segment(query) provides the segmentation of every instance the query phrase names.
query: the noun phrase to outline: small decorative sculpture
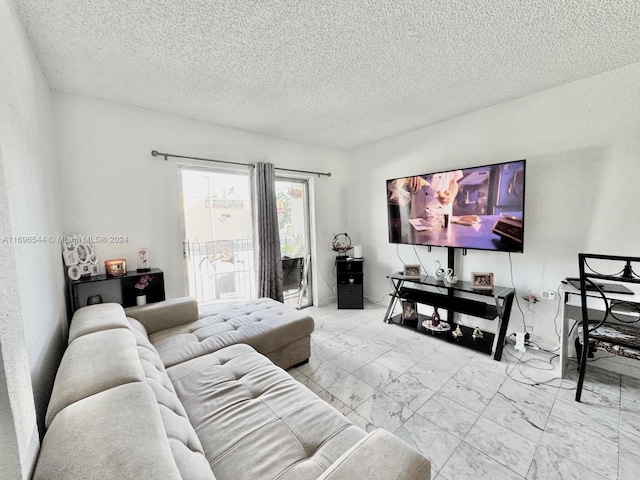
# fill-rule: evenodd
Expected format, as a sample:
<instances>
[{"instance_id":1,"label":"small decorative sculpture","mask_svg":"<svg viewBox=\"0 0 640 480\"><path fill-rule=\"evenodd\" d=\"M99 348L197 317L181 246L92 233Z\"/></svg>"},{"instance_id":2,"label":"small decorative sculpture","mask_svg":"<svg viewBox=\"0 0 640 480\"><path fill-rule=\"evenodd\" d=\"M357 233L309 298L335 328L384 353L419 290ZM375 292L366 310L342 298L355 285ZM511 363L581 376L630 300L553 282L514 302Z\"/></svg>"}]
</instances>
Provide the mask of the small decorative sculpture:
<instances>
[{"instance_id":1,"label":"small decorative sculpture","mask_svg":"<svg viewBox=\"0 0 640 480\"><path fill-rule=\"evenodd\" d=\"M146 248L143 248L138 250L137 266L138 264L137 272L149 272L150 270L148 252Z\"/></svg>"},{"instance_id":2,"label":"small decorative sculpture","mask_svg":"<svg viewBox=\"0 0 640 480\"><path fill-rule=\"evenodd\" d=\"M463 332L461 330L459 325L457 325L456 329L452 332L452 336L457 339L463 336Z\"/></svg>"},{"instance_id":3,"label":"small decorative sculpture","mask_svg":"<svg viewBox=\"0 0 640 480\"><path fill-rule=\"evenodd\" d=\"M347 251L351 249L351 240L346 231L345 233L341 233L334 236L332 244L332 249L340 254L338 255L344 256Z\"/></svg>"},{"instance_id":4,"label":"small decorative sculpture","mask_svg":"<svg viewBox=\"0 0 640 480\"><path fill-rule=\"evenodd\" d=\"M444 280L445 284L449 286L453 286L454 285L458 282L458 278L454 273L453 269L449 268L446 273Z\"/></svg>"},{"instance_id":5,"label":"small decorative sculpture","mask_svg":"<svg viewBox=\"0 0 640 480\"><path fill-rule=\"evenodd\" d=\"M446 272L442 267L440 262L436 260L438 267L435 272L435 276L436 280L440 281L444 280L445 276L446 276Z\"/></svg>"},{"instance_id":6,"label":"small decorative sculpture","mask_svg":"<svg viewBox=\"0 0 640 480\"><path fill-rule=\"evenodd\" d=\"M478 328L480 327L476 327L473 332L472 334L472 338L475 340L482 338L483 338L483 332Z\"/></svg>"}]
</instances>

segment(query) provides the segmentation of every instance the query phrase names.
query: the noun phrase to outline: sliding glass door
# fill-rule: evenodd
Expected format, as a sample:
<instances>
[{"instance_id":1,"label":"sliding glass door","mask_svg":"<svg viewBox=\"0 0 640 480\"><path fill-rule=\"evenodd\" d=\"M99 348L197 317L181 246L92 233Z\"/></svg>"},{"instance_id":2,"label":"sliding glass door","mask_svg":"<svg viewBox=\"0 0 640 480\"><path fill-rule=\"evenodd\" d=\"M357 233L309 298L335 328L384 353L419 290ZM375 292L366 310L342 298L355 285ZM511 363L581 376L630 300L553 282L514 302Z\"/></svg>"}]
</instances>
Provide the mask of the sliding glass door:
<instances>
[{"instance_id":1,"label":"sliding glass door","mask_svg":"<svg viewBox=\"0 0 640 480\"><path fill-rule=\"evenodd\" d=\"M309 197L308 192L308 181L304 179L287 178L278 176L276 180L276 190L281 248L281 252L283 260L283 286L285 302L299 308L303 308L312 304L312 291L310 265L311 267L310 244Z\"/></svg>"},{"instance_id":2,"label":"sliding glass door","mask_svg":"<svg viewBox=\"0 0 640 480\"><path fill-rule=\"evenodd\" d=\"M212 169L184 167L181 172L184 226L185 235L183 251L187 264L189 294L200 302L214 300L255 298L255 281L249 172L220 171Z\"/></svg>"},{"instance_id":3,"label":"sliding glass door","mask_svg":"<svg viewBox=\"0 0 640 480\"><path fill-rule=\"evenodd\" d=\"M201 302L217 300L256 298L250 183L249 173L208 168L182 167L181 174L184 230L185 234L183 251L186 262L189 295ZM308 180L277 176L276 190L283 273L284 302L300 309L312 304L309 204Z\"/></svg>"}]
</instances>

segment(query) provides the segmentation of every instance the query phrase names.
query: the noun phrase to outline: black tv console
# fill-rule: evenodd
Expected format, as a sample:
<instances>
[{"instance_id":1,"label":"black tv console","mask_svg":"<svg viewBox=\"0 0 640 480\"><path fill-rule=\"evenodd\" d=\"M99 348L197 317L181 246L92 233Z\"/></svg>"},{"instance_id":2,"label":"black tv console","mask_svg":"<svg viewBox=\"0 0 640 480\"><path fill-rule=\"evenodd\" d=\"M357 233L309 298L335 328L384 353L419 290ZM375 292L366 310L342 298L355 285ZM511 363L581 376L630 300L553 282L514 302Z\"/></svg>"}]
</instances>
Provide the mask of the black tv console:
<instances>
[{"instance_id":1,"label":"black tv console","mask_svg":"<svg viewBox=\"0 0 640 480\"><path fill-rule=\"evenodd\" d=\"M496 361L501 360L512 306L516 291L512 288L495 286L490 290L475 290L470 282L458 281L454 286L448 286L433 277L423 276L419 278L406 277L401 273L396 273L389 276L394 289L385 317L385 322L399 324L436 337L490 354L493 353ZM422 324L427 320L432 320L430 316L419 314L414 318L408 320L402 313L394 315L394 310L399 300L407 301L434 306L446 312L446 322L450 325L450 329L443 331L426 328ZM494 332L481 331L482 336L473 335L475 329L453 322L453 316L455 312L490 320L499 319ZM463 333L457 337L452 334L458 325Z\"/></svg>"}]
</instances>

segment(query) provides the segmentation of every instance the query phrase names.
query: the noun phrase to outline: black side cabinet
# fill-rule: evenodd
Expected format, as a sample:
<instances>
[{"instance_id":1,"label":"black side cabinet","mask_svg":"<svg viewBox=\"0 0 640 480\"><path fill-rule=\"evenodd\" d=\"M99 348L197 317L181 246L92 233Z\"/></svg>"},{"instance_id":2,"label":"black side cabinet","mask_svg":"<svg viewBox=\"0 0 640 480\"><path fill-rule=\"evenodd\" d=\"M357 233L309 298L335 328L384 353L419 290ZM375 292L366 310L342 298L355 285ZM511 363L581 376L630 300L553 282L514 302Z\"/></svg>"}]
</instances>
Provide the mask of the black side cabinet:
<instances>
[{"instance_id":1,"label":"black side cabinet","mask_svg":"<svg viewBox=\"0 0 640 480\"><path fill-rule=\"evenodd\" d=\"M69 299L70 304L69 319L76 310L87 305L87 298L92 295L100 295L105 303L110 302L118 303L125 307L136 306L136 297L139 291L134 287L142 275L148 275L153 278L143 293L147 296L147 304L165 300L164 274L162 270L155 268L147 272L128 272L122 276L111 277L103 274L91 277L84 277L75 281L68 281Z\"/></svg>"},{"instance_id":2,"label":"black side cabinet","mask_svg":"<svg viewBox=\"0 0 640 480\"><path fill-rule=\"evenodd\" d=\"M338 309L363 309L363 269L364 259L348 259L345 257L336 257L337 277L337 295Z\"/></svg>"}]
</instances>

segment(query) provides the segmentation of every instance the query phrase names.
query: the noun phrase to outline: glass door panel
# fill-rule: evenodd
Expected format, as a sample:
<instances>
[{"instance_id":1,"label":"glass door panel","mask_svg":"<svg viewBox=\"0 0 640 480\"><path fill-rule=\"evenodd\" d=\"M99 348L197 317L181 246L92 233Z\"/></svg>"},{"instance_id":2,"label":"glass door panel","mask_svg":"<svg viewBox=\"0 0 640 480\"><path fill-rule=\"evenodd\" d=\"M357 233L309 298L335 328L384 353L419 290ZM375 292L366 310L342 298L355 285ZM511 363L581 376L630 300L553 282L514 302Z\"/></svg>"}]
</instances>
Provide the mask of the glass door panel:
<instances>
[{"instance_id":1,"label":"glass door panel","mask_svg":"<svg viewBox=\"0 0 640 480\"><path fill-rule=\"evenodd\" d=\"M285 303L300 308L312 305L312 297L310 268L311 260L310 251L308 182L303 179L295 179L280 177L276 178L276 194L281 247L281 253L283 260L283 286Z\"/></svg>"},{"instance_id":2,"label":"glass door panel","mask_svg":"<svg viewBox=\"0 0 640 480\"><path fill-rule=\"evenodd\" d=\"M245 173L222 172L212 169L184 167L181 172L185 237L184 253L187 263L189 294L200 302L215 300L256 298L255 284L251 206L249 174Z\"/></svg>"}]
</instances>

